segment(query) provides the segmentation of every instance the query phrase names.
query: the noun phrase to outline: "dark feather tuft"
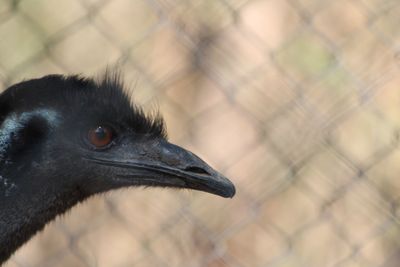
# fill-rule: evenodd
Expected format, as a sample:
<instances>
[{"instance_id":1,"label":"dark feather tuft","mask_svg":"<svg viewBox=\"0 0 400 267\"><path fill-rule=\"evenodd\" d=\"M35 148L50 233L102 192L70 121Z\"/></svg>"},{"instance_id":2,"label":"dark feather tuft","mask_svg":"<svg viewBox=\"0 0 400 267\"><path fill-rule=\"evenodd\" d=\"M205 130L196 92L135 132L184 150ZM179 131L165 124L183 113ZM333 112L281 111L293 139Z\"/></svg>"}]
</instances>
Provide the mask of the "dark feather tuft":
<instances>
[{"instance_id":1,"label":"dark feather tuft","mask_svg":"<svg viewBox=\"0 0 400 267\"><path fill-rule=\"evenodd\" d=\"M2 93L0 97L0 119L13 110L23 111L38 108L45 108L66 109L65 114L71 114L71 121L78 122L83 120L100 123L107 122L114 122L138 133L167 138L164 120L158 112L151 114L146 114L142 108L132 103L130 97L126 92L119 72L107 71L100 79L96 80L76 75L69 76L57 75L49 75L41 78L21 82L12 86ZM78 114L78 118L72 116ZM8 105L1 105L2 102Z\"/></svg>"},{"instance_id":2,"label":"dark feather tuft","mask_svg":"<svg viewBox=\"0 0 400 267\"><path fill-rule=\"evenodd\" d=\"M117 110L129 106L130 111L126 110L122 110L119 112L123 113L125 112L126 119L138 132L142 133L146 133L157 136L160 136L167 139L167 133L164 120L162 116L158 111L146 114L140 106L133 104L131 99L126 90L123 82L121 76L120 72L107 70L105 73L96 83L99 89L110 93L110 98L116 100L112 102L118 104L116 105L123 104L118 107L113 107Z\"/></svg>"}]
</instances>

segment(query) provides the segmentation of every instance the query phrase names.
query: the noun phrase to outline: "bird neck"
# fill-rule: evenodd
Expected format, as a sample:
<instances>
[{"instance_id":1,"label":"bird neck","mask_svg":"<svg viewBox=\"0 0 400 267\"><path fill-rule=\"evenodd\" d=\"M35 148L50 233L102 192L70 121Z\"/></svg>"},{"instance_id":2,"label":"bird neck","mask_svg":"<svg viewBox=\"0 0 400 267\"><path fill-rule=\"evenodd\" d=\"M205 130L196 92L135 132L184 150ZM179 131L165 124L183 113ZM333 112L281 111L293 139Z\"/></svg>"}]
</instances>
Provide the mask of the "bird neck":
<instances>
[{"instance_id":1,"label":"bird neck","mask_svg":"<svg viewBox=\"0 0 400 267\"><path fill-rule=\"evenodd\" d=\"M39 231L43 229L46 224L60 214L62 214L68 209L78 202L83 199L80 195L68 194L68 196L51 194L46 190L41 191L41 194L37 194L33 196L31 192L19 188L19 190L11 195L5 197L6 191L0 191L2 200L0 202L0 265L10 257L14 251L27 241Z\"/></svg>"}]
</instances>

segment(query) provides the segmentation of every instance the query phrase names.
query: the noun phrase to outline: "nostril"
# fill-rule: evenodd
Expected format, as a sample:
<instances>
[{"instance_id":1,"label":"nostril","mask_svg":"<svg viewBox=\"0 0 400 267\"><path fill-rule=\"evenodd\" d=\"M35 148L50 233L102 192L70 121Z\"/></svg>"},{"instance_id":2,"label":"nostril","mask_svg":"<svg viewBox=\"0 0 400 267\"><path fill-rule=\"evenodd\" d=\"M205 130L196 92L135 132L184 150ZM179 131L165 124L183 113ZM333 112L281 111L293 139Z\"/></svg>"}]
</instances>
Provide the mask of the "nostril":
<instances>
[{"instance_id":1,"label":"nostril","mask_svg":"<svg viewBox=\"0 0 400 267\"><path fill-rule=\"evenodd\" d=\"M184 171L200 174L203 174L210 175L207 171L202 168L194 166L190 166L186 168L185 167Z\"/></svg>"}]
</instances>

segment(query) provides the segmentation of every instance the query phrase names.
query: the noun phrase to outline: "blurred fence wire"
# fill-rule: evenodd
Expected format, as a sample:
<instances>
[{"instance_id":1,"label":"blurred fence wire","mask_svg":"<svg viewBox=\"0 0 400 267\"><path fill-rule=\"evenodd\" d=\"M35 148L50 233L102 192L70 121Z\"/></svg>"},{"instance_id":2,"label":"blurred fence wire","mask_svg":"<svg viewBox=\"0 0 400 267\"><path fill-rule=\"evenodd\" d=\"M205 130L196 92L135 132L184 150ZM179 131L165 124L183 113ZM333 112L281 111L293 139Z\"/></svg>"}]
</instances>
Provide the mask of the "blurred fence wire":
<instances>
[{"instance_id":1,"label":"blurred fence wire","mask_svg":"<svg viewBox=\"0 0 400 267\"><path fill-rule=\"evenodd\" d=\"M134 99L151 109L157 106L165 116L172 140L195 151L233 180L239 193L231 201L202 193L155 189L129 189L94 198L58 219L16 253L6 267L59 266L134 266L251 267L332 266L339 267L400 266L400 152L398 148L400 129L400 2L396 0L210 0L204 1L164 0L92 0L62 1L2 0L0 4L0 87L4 89L14 82L51 73L79 73L96 76L108 66L119 65L129 88L135 88Z\"/></svg>"}]
</instances>

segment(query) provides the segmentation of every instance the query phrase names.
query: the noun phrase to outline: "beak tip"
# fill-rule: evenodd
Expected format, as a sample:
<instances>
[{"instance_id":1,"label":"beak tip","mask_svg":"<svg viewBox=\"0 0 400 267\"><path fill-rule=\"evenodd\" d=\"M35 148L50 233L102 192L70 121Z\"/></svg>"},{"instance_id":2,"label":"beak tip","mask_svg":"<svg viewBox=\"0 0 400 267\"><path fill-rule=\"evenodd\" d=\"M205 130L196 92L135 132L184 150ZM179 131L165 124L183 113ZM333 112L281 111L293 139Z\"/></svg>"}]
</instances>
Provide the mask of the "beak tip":
<instances>
[{"instance_id":1,"label":"beak tip","mask_svg":"<svg viewBox=\"0 0 400 267\"><path fill-rule=\"evenodd\" d=\"M224 187L223 192L219 195L225 198L232 198L234 197L236 193L236 189L233 183L228 180L228 182Z\"/></svg>"},{"instance_id":2,"label":"beak tip","mask_svg":"<svg viewBox=\"0 0 400 267\"><path fill-rule=\"evenodd\" d=\"M232 198L234 197L236 193L236 189L234 185L232 183L232 186L229 190L227 196L227 197Z\"/></svg>"}]
</instances>

